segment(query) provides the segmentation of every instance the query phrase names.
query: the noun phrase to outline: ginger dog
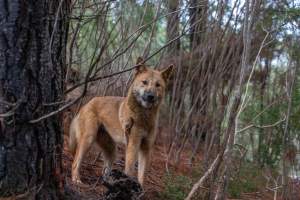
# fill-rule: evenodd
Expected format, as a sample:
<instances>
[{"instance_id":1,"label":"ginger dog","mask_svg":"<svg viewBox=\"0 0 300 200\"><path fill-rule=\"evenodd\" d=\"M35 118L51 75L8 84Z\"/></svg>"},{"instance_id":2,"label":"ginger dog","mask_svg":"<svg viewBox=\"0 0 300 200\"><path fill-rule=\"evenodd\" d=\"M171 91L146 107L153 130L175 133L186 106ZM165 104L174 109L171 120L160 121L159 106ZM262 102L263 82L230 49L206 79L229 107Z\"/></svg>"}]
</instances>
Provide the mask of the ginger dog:
<instances>
[{"instance_id":1,"label":"ginger dog","mask_svg":"<svg viewBox=\"0 0 300 200\"><path fill-rule=\"evenodd\" d=\"M134 176L134 171L135 163L138 157L138 180L143 186L144 178L144 174L149 161L150 154L156 137L155 128L161 102L164 97L166 85L173 70L173 65L171 65L164 70L160 71L151 69L145 65L142 59L138 58L134 79L126 97L113 97L109 96L103 97L96 97L82 107L78 114L73 120L70 127L69 146L70 151L75 155L72 167L72 181L76 182L80 182L79 171L83 157L94 143L98 144L103 152L104 162L104 173L110 172L115 156L117 143L122 143L126 145L125 169L125 173L130 176Z\"/></svg>"}]
</instances>

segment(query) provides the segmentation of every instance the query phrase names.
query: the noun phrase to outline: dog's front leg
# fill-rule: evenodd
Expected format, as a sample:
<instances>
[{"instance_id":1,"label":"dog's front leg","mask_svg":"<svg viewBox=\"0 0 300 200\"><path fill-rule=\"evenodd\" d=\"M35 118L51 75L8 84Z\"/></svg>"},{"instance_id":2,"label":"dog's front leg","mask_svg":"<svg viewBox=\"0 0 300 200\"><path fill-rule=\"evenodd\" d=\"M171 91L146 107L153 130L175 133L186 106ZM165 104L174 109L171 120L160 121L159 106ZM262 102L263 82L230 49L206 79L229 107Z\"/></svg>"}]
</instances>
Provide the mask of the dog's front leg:
<instances>
[{"instance_id":1,"label":"dog's front leg","mask_svg":"<svg viewBox=\"0 0 300 200\"><path fill-rule=\"evenodd\" d=\"M141 146L139 153L138 170L138 179L139 183L143 186L144 180L145 172L147 169L149 164L150 154L150 149L149 142L147 141L142 141Z\"/></svg>"},{"instance_id":2,"label":"dog's front leg","mask_svg":"<svg viewBox=\"0 0 300 200\"><path fill-rule=\"evenodd\" d=\"M126 149L125 169L125 173L130 176L133 176L134 174L135 163L137 159L137 157L141 142L141 137L138 133L136 129L137 128L132 128L128 139L128 143Z\"/></svg>"},{"instance_id":3,"label":"dog's front leg","mask_svg":"<svg viewBox=\"0 0 300 200\"><path fill-rule=\"evenodd\" d=\"M123 126L125 127L123 128L125 133L126 143L126 147L128 144L130 135L131 129L133 126L133 120L131 117L127 120L126 120Z\"/></svg>"}]
</instances>

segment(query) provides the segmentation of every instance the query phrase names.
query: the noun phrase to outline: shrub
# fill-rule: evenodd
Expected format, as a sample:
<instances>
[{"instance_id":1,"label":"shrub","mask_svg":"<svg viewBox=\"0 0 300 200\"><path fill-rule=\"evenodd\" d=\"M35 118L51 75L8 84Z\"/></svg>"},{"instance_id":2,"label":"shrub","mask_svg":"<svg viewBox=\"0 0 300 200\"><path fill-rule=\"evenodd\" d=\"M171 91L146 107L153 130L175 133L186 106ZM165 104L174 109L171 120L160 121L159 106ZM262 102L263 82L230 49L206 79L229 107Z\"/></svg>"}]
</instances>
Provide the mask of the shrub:
<instances>
[{"instance_id":1,"label":"shrub","mask_svg":"<svg viewBox=\"0 0 300 200\"><path fill-rule=\"evenodd\" d=\"M163 192L162 193L162 199L171 200L182 200L186 197L192 186L192 182L190 178L186 176L181 175L177 175L169 174L170 175L166 175L164 179L165 184L165 188Z\"/></svg>"}]
</instances>

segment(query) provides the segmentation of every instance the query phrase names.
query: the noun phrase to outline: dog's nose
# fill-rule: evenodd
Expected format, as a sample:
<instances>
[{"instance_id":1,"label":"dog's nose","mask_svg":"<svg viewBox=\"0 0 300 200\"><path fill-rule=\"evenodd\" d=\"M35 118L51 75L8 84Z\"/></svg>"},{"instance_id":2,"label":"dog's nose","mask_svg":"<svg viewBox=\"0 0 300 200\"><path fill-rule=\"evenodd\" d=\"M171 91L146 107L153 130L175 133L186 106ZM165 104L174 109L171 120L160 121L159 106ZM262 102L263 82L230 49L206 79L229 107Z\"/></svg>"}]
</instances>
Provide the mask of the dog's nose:
<instances>
[{"instance_id":1,"label":"dog's nose","mask_svg":"<svg viewBox=\"0 0 300 200\"><path fill-rule=\"evenodd\" d=\"M152 103L153 101L154 103L155 96L151 93L146 93L146 99L147 101Z\"/></svg>"},{"instance_id":2,"label":"dog's nose","mask_svg":"<svg viewBox=\"0 0 300 200\"><path fill-rule=\"evenodd\" d=\"M147 96L147 99L152 102L153 100L154 102L154 95L151 94Z\"/></svg>"}]
</instances>

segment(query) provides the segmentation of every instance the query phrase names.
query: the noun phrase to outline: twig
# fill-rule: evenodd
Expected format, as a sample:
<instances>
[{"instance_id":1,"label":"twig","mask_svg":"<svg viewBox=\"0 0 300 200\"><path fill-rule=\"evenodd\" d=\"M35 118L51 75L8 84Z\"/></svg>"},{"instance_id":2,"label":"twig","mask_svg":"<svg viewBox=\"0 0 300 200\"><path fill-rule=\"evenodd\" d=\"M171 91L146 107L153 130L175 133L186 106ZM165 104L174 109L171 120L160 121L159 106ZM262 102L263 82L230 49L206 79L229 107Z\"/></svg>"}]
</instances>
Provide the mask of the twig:
<instances>
[{"instance_id":1,"label":"twig","mask_svg":"<svg viewBox=\"0 0 300 200\"><path fill-rule=\"evenodd\" d=\"M274 127L280 124L286 120L286 117L284 117L284 118L272 124L260 126L253 124L247 126L240 130L236 131L236 133L240 133L249 129L253 127L262 129L267 128L269 128Z\"/></svg>"}]
</instances>

